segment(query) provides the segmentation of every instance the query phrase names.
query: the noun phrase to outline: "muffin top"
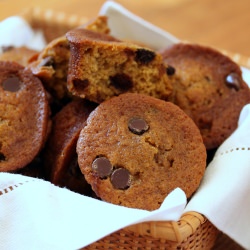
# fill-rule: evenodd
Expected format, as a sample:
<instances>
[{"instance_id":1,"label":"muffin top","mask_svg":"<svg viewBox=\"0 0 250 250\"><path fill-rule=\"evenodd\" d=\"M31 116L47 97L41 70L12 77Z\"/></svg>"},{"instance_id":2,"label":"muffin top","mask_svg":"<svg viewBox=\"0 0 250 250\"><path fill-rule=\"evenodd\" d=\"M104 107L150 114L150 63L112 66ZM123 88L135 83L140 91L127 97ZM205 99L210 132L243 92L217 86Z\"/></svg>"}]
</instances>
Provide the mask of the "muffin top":
<instances>
[{"instance_id":1,"label":"muffin top","mask_svg":"<svg viewBox=\"0 0 250 250\"><path fill-rule=\"evenodd\" d=\"M49 115L50 113L46 93L40 80L22 66L14 62L2 62L0 64L0 136L0 171L13 171L22 168L32 161L40 151L44 144L47 137L49 126Z\"/></svg>"},{"instance_id":2,"label":"muffin top","mask_svg":"<svg viewBox=\"0 0 250 250\"><path fill-rule=\"evenodd\" d=\"M189 198L199 185L205 169L206 161L206 151L199 130L192 120L176 105L150 96L132 93L127 93L111 99L100 104L90 115L87 121L87 125L82 129L77 144L78 162L81 170L97 195L103 200L116 204L131 207L153 210L159 207L168 193L177 187L181 187Z\"/></svg>"},{"instance_id":3,"label":"muffin top","mask_svg":"<svg viewBox=\"0 0 250 250\"><path fill-rule=\"evenodd\" d=\"M173 84L174 88L172 101L187 113L194 121L200 130L207 149L217 148L225 139L229 137L236 128L240 112L244 105L250 102L250 93L249 88L242 78L242 73L240 67L228 57L216 50L208 47L194 44L188 44L180 43L172 46L166 49L161 52L165 62L169 67L174 69L174 74L176 75L177 81Z\"/></svg>"}]
</instances>

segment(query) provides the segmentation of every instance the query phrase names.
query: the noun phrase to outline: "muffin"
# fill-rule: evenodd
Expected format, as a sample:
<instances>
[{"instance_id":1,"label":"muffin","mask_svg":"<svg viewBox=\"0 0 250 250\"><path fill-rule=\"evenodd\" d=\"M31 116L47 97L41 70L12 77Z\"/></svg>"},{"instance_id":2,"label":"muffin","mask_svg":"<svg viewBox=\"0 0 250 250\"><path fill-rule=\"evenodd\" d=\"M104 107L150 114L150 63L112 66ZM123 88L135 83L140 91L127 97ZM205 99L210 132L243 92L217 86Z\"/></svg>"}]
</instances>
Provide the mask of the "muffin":
<instances>
[{"instance_id":1,"label":"muffin","mask_svg":"<svg viewBox=\"0 0 250 250\"><path fill-rule=\"evenodd\" d=\"M35 157L39 154L45 143L49 130L50 112L46 92L41 82L37 77L33 76L31 72L19 64L14 62L0 62L0 98L1 102L0 107L0 139L0 171L6 172L15 171L24 167L33 161Z\"/></svg>"},{"instance_id":2,"label":"muffin","mask_svg":"<svg viewBox=\"0 0 250 250\"><path fill-rule=\"evenodd\" d=\"M65 106L53 117L53 121L52 130L45 148L43 156L44 162L44 167L46 171L46 178L50 180L54 184L58 186L65 187L71 190L85 195L90 194L91 189L85 180L83 175L80 170L77 162L76 145L77 140L81 129L85 126L87 117L96 106L96 104L83 100L79 99L70 102Z\"/></svg>"},{"instance_id":3,"label":"muffin","mask_svg":"<svg viewBox=\"0 0 250 250\"><path fill-rule=\"evenodd\" d=\"M243 106L250 102L250 95L249 88L242 78L242 73L240 67L228 57L216 50L202 45L179 43L165 49L161 53L166 64L171 68L177 79L173 85L173 92L172 101L187 113L194 121L200 130L205 144L208 150L217 148L224 140L230 136L232 132L236 129L239 115Z\"/></svg>"},{"instance_id":4,"label":"muffin","mask_svg":"<svg viewBox=\"0 0 250 250\"><path fill-rule=\"evenodd\" d=\"M204 173L206 165L206 150L200 132L192 120L177 105L146 95L134 93L125 93L103 102L92 112L87 120L87 124L81 131L77 144L78 163L83 174L97 196L104 201L123 206L149 210L158 209L166 196L175 188L180 187L190 198L199 185Z\"/></svg>"},{"instance_id":5,"label":"muffin","mask_svg":"<svg viewBox=\"0 0 250 250\"><path fill-rule=\"evenodd\" d=\"M67 86L66 87L67 82L68 66L70 54L69 45L65 35L57 38L50 42L38 56L34 61L29 64L29 67L33 73L35 75L41 79L47 91L51 94L54 99L62 102L62 106L66 103L71 99L71 95L68 91ZM107 23L107 17L102 16L98 16L98 17L81 26L79 28L83 27L87 29L94 30L101 33L109 33L109 29Z\"/></svg>"},{"instance_id":6,"label":"muffin","mask_svg":"<svg viewBox=\"0 0 250 250\"><path fill-rule=\"evenodd\" d=\"M28 48L24 46L22 47L15 47L9 46L11 47L6 47L4 48L2 53L0 53L0 61L13 61L18 63L24 66L27 66L32 58L36 56L38 52L34 50Z\"/></svg>"},{"instance_id":7,"label":"muffin","mask_svg":"<svg viewBox=\"0 0 250 250\"><path fill-rule=\"evenodd\" d=\"M70 58L67 85L69 90L72 94L89 100L98 103L100 103L114 96L127 92L146 94L161 99L167 100L172 91L172 84L167 74L166 69L161 56L151 49L128 42L120 41L111 36L84 29L75 29L70 31L66 34L70 47Z\"/></svg>"}]
</instances>

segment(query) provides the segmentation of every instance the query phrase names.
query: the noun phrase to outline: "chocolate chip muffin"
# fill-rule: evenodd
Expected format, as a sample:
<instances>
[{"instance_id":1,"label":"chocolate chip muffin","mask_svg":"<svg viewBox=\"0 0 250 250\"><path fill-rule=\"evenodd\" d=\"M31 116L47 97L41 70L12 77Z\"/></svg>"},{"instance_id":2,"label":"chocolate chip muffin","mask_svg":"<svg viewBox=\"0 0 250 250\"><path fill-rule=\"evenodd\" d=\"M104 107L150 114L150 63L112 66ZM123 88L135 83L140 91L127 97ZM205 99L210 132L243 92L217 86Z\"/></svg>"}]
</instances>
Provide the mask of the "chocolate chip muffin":
<instances>
[{"instance_id":1,"label":"chocolate chip muffin","mask_svg":"<svg viewBox=\"0 0 250 250\"><path fill-rule=\"evenodd\" d=\"M159 208L167 194L177 187L182 188L189 198L198 187L204 173L206 165L206 151L199 130L192 120L176 105L150 96L134 93L126 93L110 99L100 104L90 115L87 121L87 125L81 131L77 144L78 161L81 170L87 180L98 197L108 202L129 207L151 210Z\"/></svg>"},{"instance_id":2,"label":"chocolate chip muffin","mask_svg":"<svg viewBox=\"0 0 250 250\"><path fill-rule=\"evenodd\" d=\"M67 86L68 62L69 64L70 51L68 42L65 36L61 36L53 40L39 53L38 58L28 65L34 75L35 75L41 79L47 91L56 99L63 102L63 104L69 100L67 99L71 99L71 95L68 91ZM103 16L98 16L98 17L81 26L81 27L86 29L93 30L100 33L109 33L109 30L107 22L107 17Z\"/></svg>"},{"instance_id":3,"label":"chocolate chip muffin","mask_svg":"<svg viewBox=\"0 0 250 250\"><path fill-rule=\"evenodd\" d=\"M31 162L39 153L43 147L46 140L49 129L49 117L50 113L46 93L40 80L22 66L14 62L0 62L0 135L0 171L16 171L24 167Z\"/></svg>"},{"instance_id":4,"label":"chocolate chip muffin","mask_svg":"<svg viewBox=\"0 0 250 250\"><path fill-rule=\"evenodd\" d=\"M199 128L203 137L204 142L208 150L216 148L236 129L239 115L241 110L244 105L250 102L250 95L249 88L242 78L242 73L240 67L228 57L213 49L205 46L193 44L184 44L180 43L172 46L166 49L161 52L166 63L176 76L177 80L174 84L173 98L172 101L187 113L194 121Z\"/></svg>"},{"instance_id":5,"label":"chocolate chip muffin","mask_svg":"<svg viewBox=\"0 0 250 250\"><path fill-rule=\"evenodd\" d=\"M79 99L71 102L62 108L63 109L53 117L53 121L52 130L45 148L44 155L44 160L47 178L54 184L62 187L66 187L71 190L85 195L90 194L91 189L80 170L77 161L76 144L80 131L84 126L89 113L96 107L96 104L88 102L89 101Z\"/></svg>"},{"instance_id":6,"label":"chocolate chip muffin","mask_svg":"<svg viewBox=\"0 0 250 250\"><path fill-rule=\"evenodd\" d=\"M70 45L70 56L68 78L68 89L73 94L90 100L95 102L100 103L114 96L127 92L131 92L145 94L162 99L167 100L172 90L172 84L167 74L166 69L161 56L151 49L137 45L132 43L119 41L115 38L106 34L102 34L84 29L76 29L68 32L66 35Z\"/></svg>"}]
</instances>

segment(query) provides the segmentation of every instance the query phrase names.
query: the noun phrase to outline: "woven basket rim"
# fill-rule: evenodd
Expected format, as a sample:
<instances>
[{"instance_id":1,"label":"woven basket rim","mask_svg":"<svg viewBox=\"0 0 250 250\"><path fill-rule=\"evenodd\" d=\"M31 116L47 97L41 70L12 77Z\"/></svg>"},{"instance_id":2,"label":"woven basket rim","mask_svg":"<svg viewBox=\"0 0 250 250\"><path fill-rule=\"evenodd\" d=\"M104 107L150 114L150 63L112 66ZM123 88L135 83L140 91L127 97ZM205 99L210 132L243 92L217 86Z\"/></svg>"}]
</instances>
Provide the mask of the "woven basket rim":
<instances>
[{"instance_id":1,"label":"woven basket rim","mask_svg":"<svg viewBox=\"0 0 250 250\"><path fill-rule=\"evenodd\" d=\"M40 22L44 24L54 24L63 25L70 28L74 28L81 25L85 23L89 20L86 16L80 17L77 15L72 14L72 15L60 11L56 11L52 9L44 9L38 6L35 7L29 7L25 9L20 13L19 12L19 16L23 17L31 26L35 22Z\"/></svg>"},{"instance_id":2,"label":"woven basket rim","mask_svg":"<svg viewBox=\"0 0 250 250\"><path fill-rule=\"evenodd\" d=\"M151 236L151 237L164 239L177 242L181 242L191 235L196 231L198 227L207 221L206 217L199 213L194 211L190 212L184 213L178 221L152 221L139 223L125 228L126 229L132 231L141 235Z\"/></svg>"}]
</instances>

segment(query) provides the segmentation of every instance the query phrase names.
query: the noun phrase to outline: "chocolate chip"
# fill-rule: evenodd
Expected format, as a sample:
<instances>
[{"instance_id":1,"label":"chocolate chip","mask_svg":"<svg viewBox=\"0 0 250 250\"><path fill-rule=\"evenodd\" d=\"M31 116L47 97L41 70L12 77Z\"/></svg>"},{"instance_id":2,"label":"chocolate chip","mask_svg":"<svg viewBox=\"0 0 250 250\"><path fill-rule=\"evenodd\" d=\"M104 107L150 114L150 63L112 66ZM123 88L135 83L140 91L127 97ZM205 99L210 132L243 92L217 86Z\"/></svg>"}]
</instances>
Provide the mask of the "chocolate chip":
<instances>
[{"instance_id":1,"label":"chocolate chip","mask_svg":"<svg viewBox=\"0 0 250 250\"><path fill-rule=\"evenodd\" d=\"M95 171L100 178L104 178L108 176L112 173L113 167L109 160L105 157L100 157L98 158L97 158L93 161L92 166L93 171Z\"/></svg>"},{"instance_id":2,"label":"chocolate chip","mask_svg":"<svg viewBox=\"0 0 250 250\"><path fill-rule=\"evenodd\" d=\"M133 82L130 76L129 76L125 74L117 74L113 76L110 76L110 80L112 85L117 89L121 90L122 91L126 91L132 88L133 86Z\"/></svg>"},{"instance_id":3,"label":"chocolate chip","mask_svg":"<svg viewBox=\"0 0 250 250\"><path fill-rule=\"evenodd\" d=\"M119 189L123 189L123 190L127 188L131 185L131 181L130 174L128 170L123 168L119 168L115 170L114 171L111 176L111 182L114 188Z\"/></svg>"},{"instance_id":4,"label":"chocolate chip","mask_svg":"<svg viewBox=\"0 0 250 250\"><path fill-rule=\"evenodd\" d=\"M145 120L141 118L133 118L129 121L128 126L129 129L132 133L136 134L141 135L149 129L149 126Z\"/></svg>"},{"instance_id":5,"label":"chocolate chip","mask_svg":"<svg viewBox=\"0 0 250 250\"><path fill-rule=\"evenodd\" d=\"M226 79L226 83L228 87L233 88L238 91L240 88L240 81L241 83L239 75L235 73L229 73L231 74L227 75Z\"/></svg>"},{"instance_id":6,"label":"chocolate chip","mask_svg":"<svg viewBox=\"0 0 250 250\"><path fill-rule=\"evenodd\" d=\"M166 69L166 71L167 75L171 76L175 74L175 68L169 65L168 65Z\"/></svg>"},{"instance_id":7,"label":"chocolate chip","mask_svg":"<svg viewBox=\"0 0 250 250\"><path fill-rule=\"evenodd\" d=\"M135 60L139 62L144 64L148 64L150 62L154 59L156 55L155 52L149 50L143 49L138 49L136 52Z\"/></svg>"},{"instance_id":8,"label":"chocolate chip","mask_svg":"<svg viewBox=\"0 0 250 250\"><path fill-rule=\"evenodd\" d=\"M82 80L80 79L74 79L73 82L74 88L78 91L84 90L89 84L89 80L87 79Z\"/></svg>"},{"instance_id":9,"label":"chocolate chip","mask_svg":"<svg viewBox=\"0 0 250 250\"><path fill-rule=\"evenodd\" d=\"M2 82L3 89L7 91L13 92L17 92L20 88L21 87L21 83L18 77L12 76L14 77L10 77L6 79Z\"/></svg>"}]
</instances>

